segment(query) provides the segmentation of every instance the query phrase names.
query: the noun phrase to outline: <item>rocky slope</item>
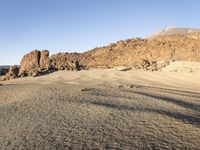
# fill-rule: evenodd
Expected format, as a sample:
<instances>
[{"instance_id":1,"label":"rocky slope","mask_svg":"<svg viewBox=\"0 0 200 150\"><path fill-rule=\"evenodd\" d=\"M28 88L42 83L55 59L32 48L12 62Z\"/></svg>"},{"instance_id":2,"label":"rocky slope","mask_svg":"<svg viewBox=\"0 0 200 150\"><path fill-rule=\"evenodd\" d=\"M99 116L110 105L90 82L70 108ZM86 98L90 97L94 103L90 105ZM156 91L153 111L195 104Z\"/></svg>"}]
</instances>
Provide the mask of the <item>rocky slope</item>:
<instances>
[{"instance_id":1,"label":"rocky slope","mask_svg":"<svg viewBox=\"0 0 200 150\"><path fill-rule=\"evenodd\" d=\"M176 60L179 61L200 61L200 33L193 33L185 35L174 35L162 36L154 38L148 39L140 39L138 38L119 41L111 44L107 46L96 48L92 50L82 53L60 53L52 56L49 58L55 62L62 62L62 64L67 60L74 62L78 61L83 66L86 68L110 68L118 66L130 66L138 68L138 64L140 69L141 64L146 64L146 66L153 64L162 64L162 61L165 65L168 62Z\"/></svg>"},{"instance_id":2,"label":"rocky slope","mask_svg":"<svg viewBox=\"0 0 200 150\"><path fill-rule=\"evenodd\" d=\"M105 47L97 48L91 51L86 52L81 60L82 63L89 67L108 66L106 67L121 66L123 65L128 66L134 66L134 64L141 60L156 61L169 61L173 60L190 61L200 61L200 34L194 33L196 34L180 35L175 35L163 36L151 39L131 39L123 41L118 42Z\"/></svg>"}]
</instances>

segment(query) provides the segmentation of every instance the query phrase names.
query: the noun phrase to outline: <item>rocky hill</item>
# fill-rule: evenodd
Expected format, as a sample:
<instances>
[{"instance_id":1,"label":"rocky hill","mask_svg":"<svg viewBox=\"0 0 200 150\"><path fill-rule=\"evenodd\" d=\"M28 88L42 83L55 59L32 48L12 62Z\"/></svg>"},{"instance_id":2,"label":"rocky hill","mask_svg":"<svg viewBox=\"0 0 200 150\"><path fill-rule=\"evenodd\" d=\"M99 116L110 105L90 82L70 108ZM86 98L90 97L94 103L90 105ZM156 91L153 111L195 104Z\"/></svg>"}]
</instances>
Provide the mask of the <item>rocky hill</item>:
<instances>
[{"instance_id":1,"label":"rocky hill","mask_svg":"<svg viewBox=\"0 0 200 150\"><path fill-rule=\"evenodd\" d=\"M86 52L80 62L84 64L88 67L107 66L109 67L126 65L131 66L136 62L142 59L152 61L168 61L172 60L191 61L200 61L200 33L194 33L196 34L180 35L176 35L162 36L154 38L148 39L132 39L116 42L118 43L111 44L105 47L97 48L90 51Z\"/></svg>"},{"instance_id":2,"label":"rocky hill","mask_svg":"<svg viewBox=\"0 0 200 150\"><path fill-rule=\"evenodd\" d=\"M49 51L46 50L42 51L35 50L25 55L22 59L19 70L17 72L16 66L7 71L7 73L2 73L5 75L2 80L8 79L12 79L17 77L32 76L37 76L44 73L59 70L77 70L95 68L112 68L118 66L126 66L130 68L149 70L154 71L159 70L167 65L172 61L195 61L200 62L200 33L196 32L187 32L187 34L176 34L177 32L171 35L156 36L153 38L149 38L145 39L135 38L126 40L122 40L111 44L107 46L96 48L83 53L61 53L55 54L49 57ZM14 73L11 72L14 71Z\"/></svg>"}]
</instances>

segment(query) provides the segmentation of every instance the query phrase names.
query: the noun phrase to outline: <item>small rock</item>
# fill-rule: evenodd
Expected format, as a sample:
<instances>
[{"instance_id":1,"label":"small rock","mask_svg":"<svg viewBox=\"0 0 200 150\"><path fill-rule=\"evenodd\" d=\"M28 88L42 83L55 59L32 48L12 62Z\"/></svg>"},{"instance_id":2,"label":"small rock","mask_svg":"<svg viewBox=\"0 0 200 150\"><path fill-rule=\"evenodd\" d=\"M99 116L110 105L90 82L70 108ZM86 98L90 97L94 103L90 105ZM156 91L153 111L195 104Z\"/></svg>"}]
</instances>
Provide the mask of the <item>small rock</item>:
<instances>
[{"instance_id":1,"label":"small rock","mask_svg":"<svg viewBox=\"0 0 200 150\"><path fill-rule=\"evenodd\" d=\"M115 67L114 69L118 71L128 71L132 69L132 67L121 66L119 67Z\"/></svg>"},{"instance_id":2,"label":"small rock","mask_svg":"<svg viewBox=\"0 0 200 150\"><path fill-rule=\"evenodd\" d=\"M94 89L90 88L83 88L85 89L81 89L81 91L92 91Z\"/></svg>"}]
</instances>

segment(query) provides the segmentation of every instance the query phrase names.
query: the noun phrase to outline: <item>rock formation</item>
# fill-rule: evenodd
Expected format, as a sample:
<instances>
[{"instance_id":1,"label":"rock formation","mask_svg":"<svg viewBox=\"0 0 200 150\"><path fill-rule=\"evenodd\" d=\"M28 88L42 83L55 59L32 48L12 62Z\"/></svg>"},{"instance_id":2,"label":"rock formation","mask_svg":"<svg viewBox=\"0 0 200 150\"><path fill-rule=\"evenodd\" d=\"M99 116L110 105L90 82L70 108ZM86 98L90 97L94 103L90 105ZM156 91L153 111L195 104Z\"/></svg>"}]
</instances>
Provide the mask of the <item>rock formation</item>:
<instances>
[{"instance_id":1,"label":"rock formation","mask_svg":"<svg viewBox=\"0 0 200 150\"><path fill-rule=\"evenodd\" d=\"M18 78L19 71L19 67L17 66L11 66L7 71L6 69L6 73L5 71L0 78L0 81L9 80L13 79Z\"/></svg>"},{"instance_id":2,"label":"rock formation","mask_svg":"<svg viewBox=\"0 0 200 150\"><path fill-rule=\"evenodd\" d=\"M200 61L200 36L199 32L194 34L182 35L176 35L162 36L154 38L148 39L139 39L139 38L122 41L102 47L94 49L85 53L80 60L81 64L84 64L88 68L93 68L102 67L107 68L119 66L131 66L141 60L147 60L151 62L168 61L176 60L179 61Z\"/></svg>"},{"instance_id":3,"label":"rock formation","mask_svg":"<svg viewBox=\"0 0 200 150\"><path fill-rule=\"evenodd\" d=\"M40 75L38 74L46 71L50 68L50 66L49 51L45 50L41 51L35 50L27 54L23 57L21 61L20 66L19 76L22 77L27 76L31 76L34 75L32 76Z\"/></svg>"},{"instance_id":4,"label":"rock formation","mask_svg":"<svg viewBox=\"0 0 200 150\"><path fill-rule=\"evenodd\" d=\"M23 57L21 61L20 66L19 76L23 77L31 74L30 72L34 70L38 70L39 69L40 57L40 51L36 50L33 51L27 54Z\"/></svg>"},{"instance_id":5,"label":"rock formation","mask_svg":"<svg viewBox=\"0 0 200 150\"><path fill-rule=\"evenodd\" d=\"M19 76L22 77L27 76L31 76L35 77L39 75L50 71L63 70L80 70L81 68L81 67L78 60L79 56L77 53L72 54L68 53L60 53L49 57L49 51L45 50L41 51L35 50L27 54L23 57L21 61L20 66Z\"/></svg>"},{"instance_id":6,"label":"rock formation","mask_svg":"<svg viewBox=\"0 0 200 150\"><path fill-rule=\"evenodd\" d=\"M164 67L170 64L170 62L168 61L157 61L159 62L155 61L151 61L143 59L140 60L135 62L132 66L134 69L139 69L149 71L159 71Z\"/></svg>"},{"instance_id":7,"label":"rock formation","mask_svg":"<svg viewBox=\"0 0 200 150\"><path fill-rule=\"evenodd\" d=\"M9 80L12 79L14 79L18 77L19 71L19 67L17 66L11 66L8 73L6 75Z\"/></svg>"},{"instance_id":8,"label":"rock formation","mask_svg":"<svg viewBox=\"0 0 200 150\"><path fill-rule=\"evenodd\" d=\"M82 66L79 63L80 58L81 60L81 54L77 53L57 53L59 54L52 55L50 58L51 63L51 67L55 69L56 70L72 70L70 71L77 70L75 71L81 70Z\"/></svg>"},{"instance_id":9,"label":"rock formation","mask_svg":"<svg viewBox=\"0 0 200 150\"><path fill-rule=\"evenodd\" d=\"M174 29L169 29L165 32L167 32L171 35L165 34L161 36L156 36L152 38L143 39L139 38L118 41L107 46L96 48L92 50L82 53L60 53L53 55L49 57L49 51L45 50L41 51L35 50L25 55L21 60L19 74L16 68L12 68L9 70L0 70L0 76L4 75L3 78L10 79L18 77L31 76L35 77L41 74L54 71L61 70L77 70L95 68L112 68L120 66L136 69L141 69L145 70L154 71L160 70L174 60L181 61L200 61L200 33L196 32L189 32L190 30L182 29L174 31ZM173 30L174 33L184 32L184 34L171 34Z\"/></svg>"}]
</instances>

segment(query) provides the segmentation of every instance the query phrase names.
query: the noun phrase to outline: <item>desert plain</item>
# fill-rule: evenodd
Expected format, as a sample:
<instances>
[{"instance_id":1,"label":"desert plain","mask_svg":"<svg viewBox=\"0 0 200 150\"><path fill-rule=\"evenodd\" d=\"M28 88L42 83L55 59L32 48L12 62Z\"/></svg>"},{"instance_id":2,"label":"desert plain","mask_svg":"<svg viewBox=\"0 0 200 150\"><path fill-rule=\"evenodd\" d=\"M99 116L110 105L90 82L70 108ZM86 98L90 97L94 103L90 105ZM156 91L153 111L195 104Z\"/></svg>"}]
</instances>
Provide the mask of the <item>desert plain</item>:
<instances>
[{"instance_id":1,"label":"desert plain","mask_svg":"<svg viewBox=\"0 0 200 150\"><path fill-rule=\"evenodd\" d=\"M98 149L194 149L200 149L200 78L199 63L175 62L158 72L137 70L121 71L119 67L111 69L98 69L84 70L76 72L70 71L60 71L34 78L32 77L19 78L14 80L2 81L0 88L0 145L1 149Z\"/></svg>"}]
</instances>

